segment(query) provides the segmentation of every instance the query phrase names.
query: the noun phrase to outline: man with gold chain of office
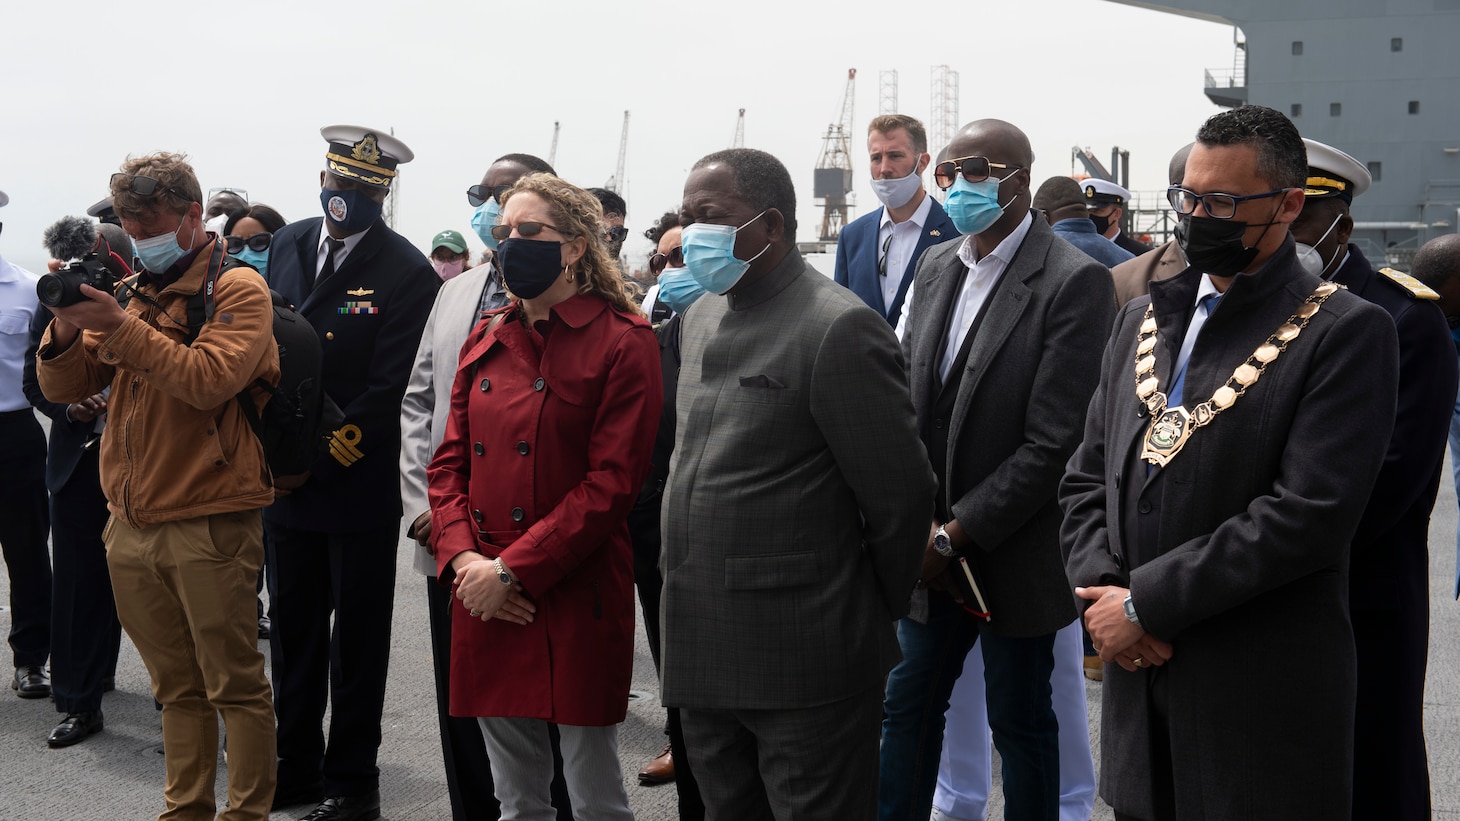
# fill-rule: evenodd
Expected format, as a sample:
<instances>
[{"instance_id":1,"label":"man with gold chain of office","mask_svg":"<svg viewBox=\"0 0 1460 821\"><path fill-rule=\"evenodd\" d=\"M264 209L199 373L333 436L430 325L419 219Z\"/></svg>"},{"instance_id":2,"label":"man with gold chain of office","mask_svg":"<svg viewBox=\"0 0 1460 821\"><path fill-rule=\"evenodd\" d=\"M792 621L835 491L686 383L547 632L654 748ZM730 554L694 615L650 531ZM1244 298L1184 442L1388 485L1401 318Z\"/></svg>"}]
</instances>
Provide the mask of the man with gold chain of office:
<instances>
[{"instance_id":1,"label":"man with gold chain of office","mask_svg":"<svg viewBox=\"0 0 1460 821\"><path fill-rule=\"evenodd\" d=\"M1380 466L1394 417L1398 361L1395 327L1383 310L1303 269L1287 228L1302 210L1308 160L1293 123L1271 108L1245 106L1213 116L1199 129L1182 184L1169 192L1181 220L1177 236L1189 268L1121 308L1103 361L1101 383L1090 405L1083 442L1070 462L1060 491L1067 570L1095 646L1108 663L1103 688L1100 793L1119 819L1333 819L1349 817L1355 668L1354 643L1348 620L1347 550Z\"/></svg>"}]
</instances>

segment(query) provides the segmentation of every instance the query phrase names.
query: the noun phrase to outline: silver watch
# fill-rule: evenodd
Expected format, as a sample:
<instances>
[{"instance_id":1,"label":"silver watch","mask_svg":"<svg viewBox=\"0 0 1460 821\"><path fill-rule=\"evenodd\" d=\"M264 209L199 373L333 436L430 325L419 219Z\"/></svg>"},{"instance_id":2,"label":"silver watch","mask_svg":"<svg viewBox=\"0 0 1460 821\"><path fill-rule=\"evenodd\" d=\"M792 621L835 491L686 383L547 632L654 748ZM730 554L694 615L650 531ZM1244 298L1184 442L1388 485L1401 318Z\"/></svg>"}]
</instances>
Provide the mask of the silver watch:
<instances>
[{"instance_id":1,"label":"silver watch","mask_svg":"<svg viewBox=\"0 0 1460 821\"><path fill-rule=\"evenodd\" d=\"M1138 626L1141 624L1133 603L1131 595L1128 593L1123 602L1124 613L1127 619L1132 623Z\"/></svg>"},{"instance_id":2,"label":"silver watch","mask_svg":"<svg viewBox=\"0 0 1460 821\"><path fill-rule=\"evenodd\" d=\"M950 538L946 531L945 527L940 525L935 532L932 541L932 545L935 551L940 555L946 558L952 558L955 554Z\"/></svg>"},{"instance_id":3,"label":"silver watch","mask_svg":"<svg viewBox=\"0 0 1460 821\"><path fill-rule=\"evenodd\" d=\"M494 566L497 575L502 584L510 586L514 584L513 578L507 571L504 564L501 559L498 557L494 559Z\"/></svg>"}]
</instances>

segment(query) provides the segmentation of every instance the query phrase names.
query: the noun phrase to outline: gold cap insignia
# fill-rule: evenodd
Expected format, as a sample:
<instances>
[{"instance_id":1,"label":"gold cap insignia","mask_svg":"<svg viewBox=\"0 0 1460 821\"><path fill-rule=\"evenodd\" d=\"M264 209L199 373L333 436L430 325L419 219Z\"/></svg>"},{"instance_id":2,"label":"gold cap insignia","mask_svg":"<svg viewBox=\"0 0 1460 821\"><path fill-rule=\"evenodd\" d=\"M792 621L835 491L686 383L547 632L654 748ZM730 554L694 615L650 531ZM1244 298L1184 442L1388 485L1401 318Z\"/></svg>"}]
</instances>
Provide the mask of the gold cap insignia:
<instances>
[{"instance_id":1,"label":"gold cap insignia","mask_svg":"<svg viewBox=\"0 0 1460 821\"><path fill-rule=\"evenodd\" d=\"M377 164L382 154L378 146L378 141L376 135L372 133L366 133L363 138L352 146L351 156L356 159L373 165Z\"/></svg>"}]
</instances>

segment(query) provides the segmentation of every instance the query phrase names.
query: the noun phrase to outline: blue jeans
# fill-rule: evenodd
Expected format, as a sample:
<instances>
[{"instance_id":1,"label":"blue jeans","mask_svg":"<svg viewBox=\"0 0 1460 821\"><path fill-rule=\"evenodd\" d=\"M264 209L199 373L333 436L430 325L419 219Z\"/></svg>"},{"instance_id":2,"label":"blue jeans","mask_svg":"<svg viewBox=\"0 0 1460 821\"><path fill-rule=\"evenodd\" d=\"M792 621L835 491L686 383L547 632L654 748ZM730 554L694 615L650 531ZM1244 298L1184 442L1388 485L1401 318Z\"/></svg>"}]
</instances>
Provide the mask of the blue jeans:
<instances>
[{"instance_id":1,"label":"blue jeans","mask_svg":"<svg viewBox=\"0 0 1460 821\"><path fill-rule=\"evenodd\" d=\"M1059 805L1059 758L1058 725L1051 703L1054 633L1030 638L1010 638L979 630L982 620L965 612L947 593L931 591L930 618L926 625L904 618L897 629L904 659L888 675L879 770L879 821L922 821L929 817L940 761L948 702L968 652L978 643L983 653L988 714L995 747L1001 755L1006 820L1057 821Z\"/></svg>"}]
</instances>

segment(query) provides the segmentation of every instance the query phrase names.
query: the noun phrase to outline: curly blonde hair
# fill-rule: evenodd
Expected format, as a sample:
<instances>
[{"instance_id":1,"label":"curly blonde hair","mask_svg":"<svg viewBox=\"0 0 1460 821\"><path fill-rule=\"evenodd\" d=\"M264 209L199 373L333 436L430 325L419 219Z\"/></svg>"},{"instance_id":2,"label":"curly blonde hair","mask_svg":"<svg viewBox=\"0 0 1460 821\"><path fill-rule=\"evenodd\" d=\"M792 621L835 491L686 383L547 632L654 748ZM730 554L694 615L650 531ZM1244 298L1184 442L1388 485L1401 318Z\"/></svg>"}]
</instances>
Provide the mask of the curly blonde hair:
<instances>
[{"instance_id":1,"label":"curly blonde hair","mask_svg":"<svg viewBox=\"0 0 1460 821\"><path fill-rule=\"evenodd\" d=\"M545 173L533 173L520 178L512 188L503 194L500 202L504 207L512 195L523 192L532 192L545 202L553 224L566 236L574 238L581 236L588 238L586 253L576 264L574 273L579 294L599 296L619 310L634 315L645 316L634 300L635 288L620 275L617 264L610 255L603 237L604 231L603 214L599 201L586 191L553 175Z\"/></svg>"},{"instance_id":2,"label":"curly blonde hair","mask_svg":"<svg viewBox=\"0 0 1460 821\"><path fill-rule=\"evenodd\" d=\"M160 211L176 214L186 213L191 202L203 203L201 188L194 171L184 154L160 152L139 157L129 156L119 169L126 177L113 179L109 185L115 212L124 219L143 219ZM150 197L142 197L131 190L131 177L139 175L156 179L160 185L159 190Z\"/></svg>"}]
</instances>

